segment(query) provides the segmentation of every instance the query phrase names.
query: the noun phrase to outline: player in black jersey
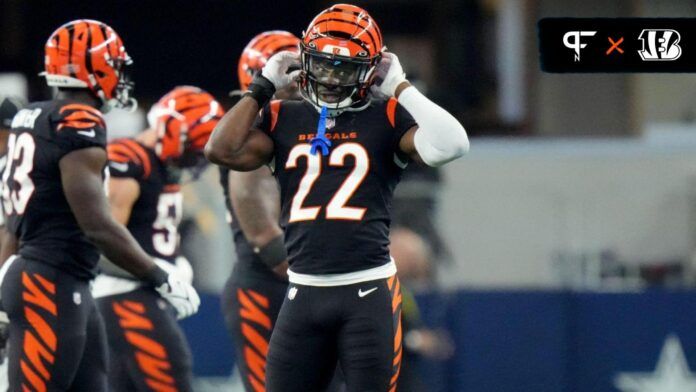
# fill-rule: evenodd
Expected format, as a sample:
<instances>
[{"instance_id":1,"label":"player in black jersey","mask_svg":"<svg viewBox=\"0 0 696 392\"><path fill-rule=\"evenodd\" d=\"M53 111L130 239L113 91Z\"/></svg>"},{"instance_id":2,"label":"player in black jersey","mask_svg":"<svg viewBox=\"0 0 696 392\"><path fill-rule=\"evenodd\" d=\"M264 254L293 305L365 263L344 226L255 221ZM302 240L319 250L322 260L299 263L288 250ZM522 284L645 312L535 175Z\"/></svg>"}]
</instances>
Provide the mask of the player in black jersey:
<instances>
[{"instance_id":1,"label":"player in black jersey","mask_svg":"<svg viewBox=\"0 0 696 392\"><path fill-rule=\"evenodd\" d=\"M14 117L22 107L26 105L22 98L10 96L0 96L0 173L3 172L7 162L7 145L12 121ZM15 249L6 249L11 247L11 237L6 235L5 218L4 213L0 212L0 260L4 260L12 254ZM3 251L3 245L6 239L9 243L5 246ZM2 210L2 206L0 202L0 211Z\"/></svg>"},{"instance_id":2,"label":"player in black jersey","mask_svg":"<svg viewBox=\"0 0 696 392\"><path fill-rule=\"evenodd\" d=\"M391 198L404 166L411 160L437 166L462 156L469 149L466 131L453 116L429 100L407 81L396 56L385 51L378 25L362 8L339 3L320 13L309 25L302 39L300 57L287 51L273 56L252 83L246 95L223 117L206 147L206 156L215 163L237 170L252 170L271 161L281 188L282 221L289 258L289 288L270 342L266 378L268 392L320 391L327 383L338 359L345 376L348 391L395 391L401 357L400 294L395 265L389 256L388 243ZM269 101L276 89L285 87L298 77L304 101ZM385 99L369 92L373 84L378 94L391 98ZM302 71L291 71L299 60Z\"/></svg>"},{"instance_id":3,"label":"player in black jersey","mask_svg":"<svg viewBox=\"0 0 696 392\"><path fill-rule=\"evenodd\" d=\"M224 112L219 104L209 93L193 86L180 86L165 95L151 108L148 117L151 127L132 139L118 139L107 146L110 172L108 196L115 219L125 225L144 250L164 269L190 283L193 277L191 265L179 252L178 226L182 217L182 195L180 191L182 169L200 170L206 166L202 151L212 131ZM105 320L110 352L109 377L110 390L124 392L162 390L192 391L192 361L189 347L172 309L164 304L157 293L108 261L102 260L103 274L96 278L93 290L99 308Z\"/></svg>"},{"instance_id":4,"label":"player in black jersey","mask_svg":"<svg viewBox=\"0 0 696 392\"><path fill-rule=\"evenodd\" d=\"M3 207L8 217L8 230L18 245L18 254L7 259L0 270L1 302L10 319L9 366L11 391L107 391L106 365L108 356L103 322L89 289L89 281L94 277L100 250L116 263L154 288L184 316L194 313L200 300L192 286L159 268L126 230L111 217L103 186L106 161L106 131L101 113L97 108L106 105L126 106L132 102L128 95L130 85L125 77L125 67L131 62L119 37L109 26L93 20L76 20L57 29L47 41L45 49L46 78L49 85L60 89L55 100L30 104L14 117L9 142L8 163L3 175Z\"/></svg>"},{"instance_id":5,"label":"player in black jersey","mask_svg":"<svg viewBox=\"0 0 696 392\"><path fill-rule=\"evenodd\" d=\"M283 233L280 227L280 197L277 183L268 167L264 166L253 171L241 173L220 167L221 180L237 257L237 261L222 293L221 302L223 314L234 344L238 368L246 391L253 392L265 389L265 367L268 343L287 289L287 255L283 242ZM245 48L238 63L238 76L241 92L246 91L253 78L273 54L287 50L299 51L299 39L290 33L283 31L268 31L255 36ZM276 97L291 98L300 96L295 85L284 91L276 91Z\"/></svg>"},{"instance_id":6,"label":"player in black jersey","mask_svg":"<svg viewBox=\"0 0 696 392\"><path fill-rule=\"evenodd\" d=\"M0 174L4 170L7 160L7 146L12 120L17 113L27 103L19 97L6 96L0 97ZM6 358L7 354L7 342L9 330L9 320L5 311L0 310L0 391L7 391L9 387L9 378L7 362ZM2 203L0 203L0 260L4 260L14 252L12 241L13 238L7 234L4 212L2 212ZM5 253L5 258L1 255ZM0 182L0 190L2 185Z\"/></svg>"}]
</instances>

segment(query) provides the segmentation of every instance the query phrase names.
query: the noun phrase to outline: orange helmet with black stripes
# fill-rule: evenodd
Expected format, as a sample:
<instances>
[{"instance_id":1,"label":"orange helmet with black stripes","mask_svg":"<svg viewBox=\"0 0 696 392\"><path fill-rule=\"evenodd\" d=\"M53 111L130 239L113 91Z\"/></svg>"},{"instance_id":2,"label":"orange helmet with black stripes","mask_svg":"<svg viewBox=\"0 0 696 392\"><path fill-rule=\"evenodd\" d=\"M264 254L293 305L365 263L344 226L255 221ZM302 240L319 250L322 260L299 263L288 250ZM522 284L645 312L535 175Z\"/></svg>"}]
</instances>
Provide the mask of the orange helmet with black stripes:
<instances>
[{"instance_id":1,"label":"orange helmet with black stripes","mask_svg":"<svg viewBox=\"0 0 696 392\"><path fill-rule=\"evenodd\" d=\"M148 118L151 128L156 129L157 137L156 152L163 162L174 161L181 166L189 166L187 158L200 156L213 130L224 114L222 107L211 94L199 88L191 86L178 86L164 96L153 106L148 114Z\"/></svg>"},{"instance_id":2,"label":"orange helmet with black stripes","mask_svg":"<svg viewBox=\"0 0 696 392\"><path fill-rule=\"evenodd\" d=\"M318 14L309 25L303 35L300 47L302 64L301 81L300 85L303 97L319 108L326 106L330 114L336 115L344 110L358 110L366 106L368 90L373 80L374 71L381 58L384 47L381 32L375 20L362 8L347 4L336 4Z\"/></svg>"},{"instance_id":3,"label":"orange helmet with black stripes","mask_svg":"<svg viewBox=\"0 0 696 392\"><path fill-rule=\"evenodd\" d=\"M127 76L126 69L132 62L119 35L109 26L99 21L84 19L80 19L65 24L53 32L45 44L45 70L44 75L49 86L68 88L87 88L108 106L126 107L135 105L135 100L130 97L130 91L133 86Z\"/></svg>"},{"instance_id":4,"label":"orange helmet with black stripes","mask_svg":"<svg viewBox=\"0 0 696 392\"><path fill-rule=\"evenodd\" d=\"M246 91L254 76L261 71L263 67L271 56L281 51L288 51L299 52L299 47L300 39L288 31L277 30L262 32L256 36L248 43L239 59L238 68L238 77L241 91Z\"/></svg>"}]
</instances>

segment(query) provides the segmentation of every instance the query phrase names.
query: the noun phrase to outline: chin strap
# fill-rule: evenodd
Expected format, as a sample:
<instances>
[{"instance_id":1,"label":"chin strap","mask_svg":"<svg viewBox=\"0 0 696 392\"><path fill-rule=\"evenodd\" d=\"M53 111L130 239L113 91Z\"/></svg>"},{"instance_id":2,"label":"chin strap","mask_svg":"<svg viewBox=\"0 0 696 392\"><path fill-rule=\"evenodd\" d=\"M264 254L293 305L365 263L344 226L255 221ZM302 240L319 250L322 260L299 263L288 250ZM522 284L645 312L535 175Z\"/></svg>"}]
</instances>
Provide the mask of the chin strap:
<instances>
[{"instance_id":1,"label":"chin strap","mask_svg":"<svg viewBox=\"0 0 696 392\"><path fill-rule=\"evenodd\" d=\"M328 114L328 110L326 106L322 106L319 119L316 135L311 141L311 148L310 152L312 155L316 155L317 149L321 149L322 155L324 156L328 155L331 142L325 135L326 125L326 119Z\"/></svg>"}]
</instances>

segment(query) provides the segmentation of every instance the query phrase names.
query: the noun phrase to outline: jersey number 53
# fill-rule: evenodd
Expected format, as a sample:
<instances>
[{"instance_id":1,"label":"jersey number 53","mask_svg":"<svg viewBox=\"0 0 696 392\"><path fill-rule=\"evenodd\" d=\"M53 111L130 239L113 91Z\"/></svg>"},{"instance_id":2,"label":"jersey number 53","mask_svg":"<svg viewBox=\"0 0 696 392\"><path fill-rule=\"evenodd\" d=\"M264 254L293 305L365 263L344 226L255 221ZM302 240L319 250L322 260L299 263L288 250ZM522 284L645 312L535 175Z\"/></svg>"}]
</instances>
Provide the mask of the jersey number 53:
<instances>
[{"instance_id":1,"label":"jersey number 53","mask_svg":"<svg viewBox=\"0 0 696 392\"><path fill-rule=\"evenodd\" d=\"M35 186L29 175L33 169L34 156L36 148L35 142L31 134L27 133L22 133L18 135L13 133L9 135L8 146L7 165L3 174L2 181L2 194L4 211L6 215L10 215L15 214L20 215L24 214L27 205L34 191Z\"/></svg>"}]
</instances>

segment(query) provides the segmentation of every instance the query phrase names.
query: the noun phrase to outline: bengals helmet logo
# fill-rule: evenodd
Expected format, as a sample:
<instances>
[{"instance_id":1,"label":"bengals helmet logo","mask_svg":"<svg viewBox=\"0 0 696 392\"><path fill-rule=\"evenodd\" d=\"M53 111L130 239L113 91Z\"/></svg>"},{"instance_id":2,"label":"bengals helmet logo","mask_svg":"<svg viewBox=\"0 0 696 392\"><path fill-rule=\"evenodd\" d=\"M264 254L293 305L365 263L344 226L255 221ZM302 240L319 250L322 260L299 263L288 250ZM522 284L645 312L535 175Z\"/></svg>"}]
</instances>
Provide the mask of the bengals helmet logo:
<instances>
[{"instance_id":1,"label":"bengals helmet logo","mask_svg":"<svg viewBox=\"0 0 696 392\"><path fill-rule=\"evenodd\" d=\"M681 38L678 31L670 29L644 29L638 37L642 42L642 50L637 51L643 61L673 61L678 59L682 55L682 50L679 44Z\"/></svg>"}]
</instances>

